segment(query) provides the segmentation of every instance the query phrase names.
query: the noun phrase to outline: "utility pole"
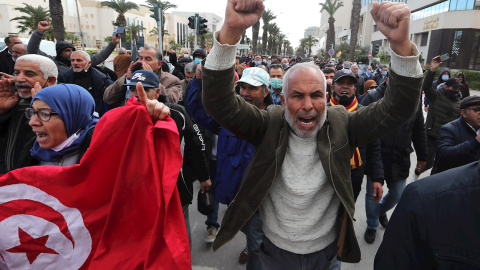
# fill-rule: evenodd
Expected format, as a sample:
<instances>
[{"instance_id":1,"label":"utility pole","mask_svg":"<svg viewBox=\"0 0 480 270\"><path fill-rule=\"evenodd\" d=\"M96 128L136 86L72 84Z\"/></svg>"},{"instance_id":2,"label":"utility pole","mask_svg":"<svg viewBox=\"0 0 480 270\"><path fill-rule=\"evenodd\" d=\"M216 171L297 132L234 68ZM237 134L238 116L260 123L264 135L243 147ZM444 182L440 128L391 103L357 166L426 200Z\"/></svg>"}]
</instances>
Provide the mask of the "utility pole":
<instances>
[{"instance_id":1,"label":"utility pole","mask_svg":"<svg viewBox=\"0 0 480 270\"><path fill-rule=\"evenodd\" d=\"M157 5L156 7L158 10L159 17L158 15L159 20L157 20L157 29L159 29L159 48L163 57L163 41L162 37L163 29L162 25L163 19L163 14L161 8L160 10L160 5Z\"/></svg>"},{"instance_id":2,"label":"utility pole","mask_svg":"<svg viewBox=\"0 0 480 270\"><path fill-rule=\"evenodd\" d=\"M76 5L77 15L78 19L80 35L81 43L81 47L84 52L84 44L83 33L81 29L81 24L79 11L78 4L78 0L75 1Z\"/></svg>"},{"instance_id":3,"label":"utility pole","mask_svg":"<svg viewBox=\"0 0 480 270\"><path fill-rule=\"evenodd\" d=\"M196 13L195 16L195 21L194 19L195 25L195 32L194 47L195 50L198 49L197 39L198 29L198 24L199 24L198 22L199 14Z\"/></svg>"}]
</instances>

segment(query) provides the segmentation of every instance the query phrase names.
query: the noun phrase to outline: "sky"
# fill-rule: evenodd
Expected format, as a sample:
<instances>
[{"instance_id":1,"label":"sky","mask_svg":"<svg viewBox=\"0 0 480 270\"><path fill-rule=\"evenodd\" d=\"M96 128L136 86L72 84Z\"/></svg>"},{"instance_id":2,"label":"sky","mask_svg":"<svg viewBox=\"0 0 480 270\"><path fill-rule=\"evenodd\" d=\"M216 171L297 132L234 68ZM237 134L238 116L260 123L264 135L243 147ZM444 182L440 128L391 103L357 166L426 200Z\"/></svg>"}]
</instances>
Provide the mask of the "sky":
<instances>
[{"instance_id":1,"label":"sky","mask_svg":"<svg viewBox=\"0 0 480 270\"><path fill-rule=\"evenodd\" d=\"M304 32L305 29L312 26L320 26L320 8L319 3L324 1L322 0L299 0L295 1L283 0L266 0L264 3L266 9L270 9L278 18L272 21L276 23L295 49L299 44L299 40L303 38ZM224 17L227 0L168 0L179 7L176 9L170 9L166 11L169 13L173 10L184 11L211 12L223 18ZM139 4L144 4L145 0L130 0ZM247 32L247 36L251 38L252 32L250 28ZM263 33L263 29L260 29L260 37Z\"/></svg>"}]
</instances>

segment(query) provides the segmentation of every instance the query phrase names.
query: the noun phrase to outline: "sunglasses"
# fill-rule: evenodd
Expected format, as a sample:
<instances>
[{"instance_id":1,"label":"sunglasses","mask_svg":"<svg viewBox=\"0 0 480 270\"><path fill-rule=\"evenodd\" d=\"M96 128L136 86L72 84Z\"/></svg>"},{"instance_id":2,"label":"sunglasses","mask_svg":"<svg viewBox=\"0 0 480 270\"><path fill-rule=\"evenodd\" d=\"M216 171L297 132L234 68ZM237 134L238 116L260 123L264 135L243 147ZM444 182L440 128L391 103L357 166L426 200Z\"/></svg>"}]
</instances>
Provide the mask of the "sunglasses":
<instances>
[{"instance_id":1,"label":"sunglasses","mask_svg":"<svg viewBox=\"0 0 480 270\"><path fill-rule=\"evenodd\" d=\"M379 86L370 86L369 89L375 89Z\"/></svg>"},{"instance_id":2,"label":"sunglasses","mask_svg":"<svg viewBox=\"0 0 480 270\"><path fill-rule=\"evenodd\" d=\"M45 109L37 110L39 111L34 111L33 108L26 108L25 111L25 115L27 119L30 119L34 116L32 115L37 115L41 121L45 122L49 121L52 115L58 115L58 113L49 111Z\"/></svg>"}]
</instances>

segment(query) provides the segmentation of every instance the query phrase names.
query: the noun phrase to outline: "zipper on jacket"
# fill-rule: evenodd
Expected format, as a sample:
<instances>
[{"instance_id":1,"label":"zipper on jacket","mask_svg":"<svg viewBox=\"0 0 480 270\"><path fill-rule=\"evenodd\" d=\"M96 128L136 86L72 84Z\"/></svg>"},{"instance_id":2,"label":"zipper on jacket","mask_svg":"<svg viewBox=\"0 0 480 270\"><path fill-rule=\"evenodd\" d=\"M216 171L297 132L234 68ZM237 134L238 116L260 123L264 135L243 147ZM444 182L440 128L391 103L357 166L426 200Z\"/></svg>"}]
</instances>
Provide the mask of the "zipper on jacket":
<instances>
[{"instance_id":1,"label":"zipper on jacket","mask_svg":"<svg viewBox=\"0 0 480 270\"><path fill-rule=\"evenodd\" d=\"M456 261L465 263L471 266L478 267L480 267L480 263L477 263L470 261L457 257L442 255L435 253L435 256L440 259Z\"/></svg>"}]
</instances>

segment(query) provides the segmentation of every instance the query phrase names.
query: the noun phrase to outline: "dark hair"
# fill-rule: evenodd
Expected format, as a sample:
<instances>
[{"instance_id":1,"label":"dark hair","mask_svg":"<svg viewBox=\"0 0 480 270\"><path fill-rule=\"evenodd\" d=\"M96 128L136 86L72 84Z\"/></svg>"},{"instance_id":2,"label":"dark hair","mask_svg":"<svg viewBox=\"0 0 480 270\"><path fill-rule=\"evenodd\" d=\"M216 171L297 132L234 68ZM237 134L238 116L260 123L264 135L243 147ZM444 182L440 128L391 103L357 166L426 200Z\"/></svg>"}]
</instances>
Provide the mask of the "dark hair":
<instances>
[{"instance_id":1,"label":"dark hair","mask_svg":"<svg viewBox=\"0 0 480 270\"><path fill-rule=\"evenodd\" d=\"M282 63L278 60L275 60L271 62L271 65L275 65L280 64Z\"/></svg>"},{"instance_id":2,"label":"dark hair","mask_svg":"<svg viewBox=\"0 0 480 270\"><path fill-rule=\"evenodd\" d=\"M282 65L280 64L273 64L273 62L270 66L269 71L273 69L282 69L280 70L284 71L284 69Z\"/></svg>"},{"instance_id":3,"label":"dark hair","mask_svg":"<svg viewBox=\"0 0 480 270\"><path fill-rule=\"evenodd\" d=\"M335 73L335 70L331 68L325 68L323 71L324 75L325 74Z\"/></svg>"},{"instance_id":4,"label":"dark hair","mask_svg":"<svg viewBox=\"0 0 480 270\"><path fill-rule=\"evenodd\" d=\"M461 72L457 73L455 76L455 78L459 78L461 75L463 78L463 79L461 83L467 86L468 84L466 80L466 76L465 73Z\"/></svg>"}]
</instances>

